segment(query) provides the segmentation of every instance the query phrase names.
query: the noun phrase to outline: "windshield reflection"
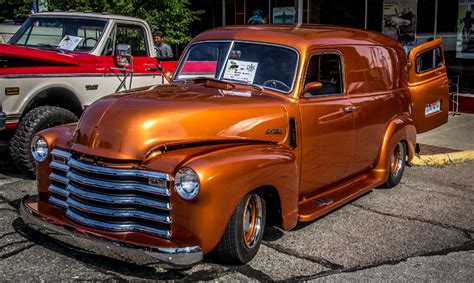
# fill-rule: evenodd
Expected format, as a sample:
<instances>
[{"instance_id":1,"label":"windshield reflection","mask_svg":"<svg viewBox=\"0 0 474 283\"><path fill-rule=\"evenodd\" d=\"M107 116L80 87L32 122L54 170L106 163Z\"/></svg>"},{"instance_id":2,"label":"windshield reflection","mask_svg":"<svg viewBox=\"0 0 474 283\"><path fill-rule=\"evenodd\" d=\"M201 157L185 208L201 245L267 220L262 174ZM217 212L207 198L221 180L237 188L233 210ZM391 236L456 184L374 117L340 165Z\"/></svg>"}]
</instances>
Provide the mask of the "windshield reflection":
<instances>
[{"instance_id":1,"label":"windshield reflection","mask_svg":"<svg viewBox=\"0 0 474 283\"><path fill-rule=\"evenodd\" d=\"M292 90L295 78L296 69L298 61L298 55L296 51L286 47L245 42L203 42L191 46L183 57L180 67L175 76L175 80L183 80L201 78L212 78L253 85L288 93Z\"/></svg>"},{"instance_id":2,"label":"windshield reflection","mask_svg":"<svg viewBox=\"0 0 474 283\"><path fill-rule=\"evenodd\" d=\"M30 17L23 25L20 29L12 38L9 43L11 44L31 47L45 49L51 49L72 51L79 52L89 52L93 50L100 40L107 24L107 20L84 19L72 18Z\"/></svg>"}]
</instances>

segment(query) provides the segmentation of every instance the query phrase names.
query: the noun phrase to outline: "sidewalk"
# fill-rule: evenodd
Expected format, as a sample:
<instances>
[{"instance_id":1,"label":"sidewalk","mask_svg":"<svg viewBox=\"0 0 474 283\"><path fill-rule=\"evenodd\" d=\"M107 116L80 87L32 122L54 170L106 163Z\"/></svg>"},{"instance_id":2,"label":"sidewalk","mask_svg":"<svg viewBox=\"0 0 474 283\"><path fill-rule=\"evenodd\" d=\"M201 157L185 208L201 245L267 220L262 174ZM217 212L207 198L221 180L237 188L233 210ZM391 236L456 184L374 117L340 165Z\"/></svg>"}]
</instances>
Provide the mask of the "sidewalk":
<instances>
[{"instance_id":1,"label":"sidewalk","mask_svg":"<svg viewBox=\"0 0 474 283\"><path fill-rule=\"evenodd\" d=\"M420 156L414 159L413 164L416 165L432 165L439 166L462 161L474 159L474 114L467 114L463 113L459 115L450 116L447 124L426 133L420 134L417 137L417 143L420 144Z\"/></svg>"}]
</instances>

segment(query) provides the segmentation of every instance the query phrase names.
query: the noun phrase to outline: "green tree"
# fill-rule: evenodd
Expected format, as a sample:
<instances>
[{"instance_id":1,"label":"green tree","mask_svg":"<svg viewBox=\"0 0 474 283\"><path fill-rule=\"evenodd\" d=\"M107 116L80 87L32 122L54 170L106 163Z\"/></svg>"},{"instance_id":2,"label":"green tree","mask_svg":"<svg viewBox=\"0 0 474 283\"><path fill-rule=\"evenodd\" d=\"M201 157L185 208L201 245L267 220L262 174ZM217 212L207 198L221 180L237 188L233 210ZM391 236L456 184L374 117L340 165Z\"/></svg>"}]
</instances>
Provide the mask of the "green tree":
<instances>
[{"instance_id":1,"label":"green tree","mask_svg":"<svg viewBox=\"0 0 474 283\"><path fill-rule=\"evenodd\" d=\"M136 17L146 20L153 29L157 28L165 33L167 42L178 45L188 43L192 38L189 32L189 28L192 23L200 19L198 16L205 12L201 10L194 11L189 8L189 0L157 0L153 1L141 0L97 0L93 1L85 0L50 0L49 5L51 10L55 9L66 10L73 9L79 11L107 12L111 13Z\"/></svg>"},{"instance_id":2,"label":"green tree","mask_svg":"<svg viewBox=\"0 0 474 283\"><path fill-rule=\"evenodd\" d=\"M64 11L72 10L81 11L105 12L136 17L146 20L153 29L158 28L166 34L166 41L172 44L180 45L188 43L192 39L189 29L190 25L194 22L200 20L199 16L205 12L202 10L194 11L189 8L190 3L189 0L95 0L49 0L48 2L50 11L57 9ZM31 0L20 0L16 1L6 0L0 0L0 7L6 7L5 11L0 11L0 22L5 18L26 18L30 14L31 8Z\"/></svg>"}]
</instances>

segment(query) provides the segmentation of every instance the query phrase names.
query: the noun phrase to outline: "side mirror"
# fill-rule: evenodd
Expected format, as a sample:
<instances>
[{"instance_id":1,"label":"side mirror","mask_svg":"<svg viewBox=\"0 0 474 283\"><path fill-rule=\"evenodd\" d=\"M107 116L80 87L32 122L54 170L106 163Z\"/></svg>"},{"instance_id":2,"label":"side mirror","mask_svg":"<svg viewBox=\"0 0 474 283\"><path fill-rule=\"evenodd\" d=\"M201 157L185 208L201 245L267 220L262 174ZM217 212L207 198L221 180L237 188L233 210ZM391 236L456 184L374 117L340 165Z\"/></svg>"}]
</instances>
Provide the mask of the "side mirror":
<instances>
[{"instance_id":1,"label":"side mirror","mask_svg":"<svg viewBox=\"0 0 474 283\"><path fill-rule=\"evenodd\" d=\"M131 46L128 44L118 44L116 47L115 57L115 61L118 67L125 67L131 65L133 60Z\"/></svg>"},{"instance_id":2,"label":"side mirror","mask_svg":"<svg viewBox=\"0 0 474 283\"><path fill-rule=\"evenodd\" d=\"M317 90L322 88L322 83L317 81L315 82L311 82L307 83L301 93L302 95L306 97L305 94L308 93L313 90Z\"/></svg>"}]
</instances>

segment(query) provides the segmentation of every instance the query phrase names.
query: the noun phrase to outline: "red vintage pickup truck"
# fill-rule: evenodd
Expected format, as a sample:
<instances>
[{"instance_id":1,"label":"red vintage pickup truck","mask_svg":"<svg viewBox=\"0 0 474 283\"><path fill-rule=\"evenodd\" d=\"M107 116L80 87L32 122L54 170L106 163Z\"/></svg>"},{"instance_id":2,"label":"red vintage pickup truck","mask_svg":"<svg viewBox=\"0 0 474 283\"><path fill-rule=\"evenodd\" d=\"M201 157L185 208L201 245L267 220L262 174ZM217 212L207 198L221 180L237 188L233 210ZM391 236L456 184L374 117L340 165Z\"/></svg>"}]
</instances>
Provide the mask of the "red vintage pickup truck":
<instances>
[{"instance_id":1,"label":"red vintage pickup truck","mask_svg":"<svg viewBox=\"0 0 474 283\"><path fill-rule=\"evenodd\" d=\"M18 168L25 173L34 173L35 166L29 150L31 140L34 134L48 127L77 121L84 109L94 101L106 95L126 89L163 83L162 68L173 71L177 62L159 62L156 57L151 30L146 22L137 18L106 14L70 12L48 12L31 16L6 44L0 44L0 148L9 149L12 157ZM116 47L120 44L129 44L132 59L127 66L116 62Z\"/></svg>"}]
</instances>

